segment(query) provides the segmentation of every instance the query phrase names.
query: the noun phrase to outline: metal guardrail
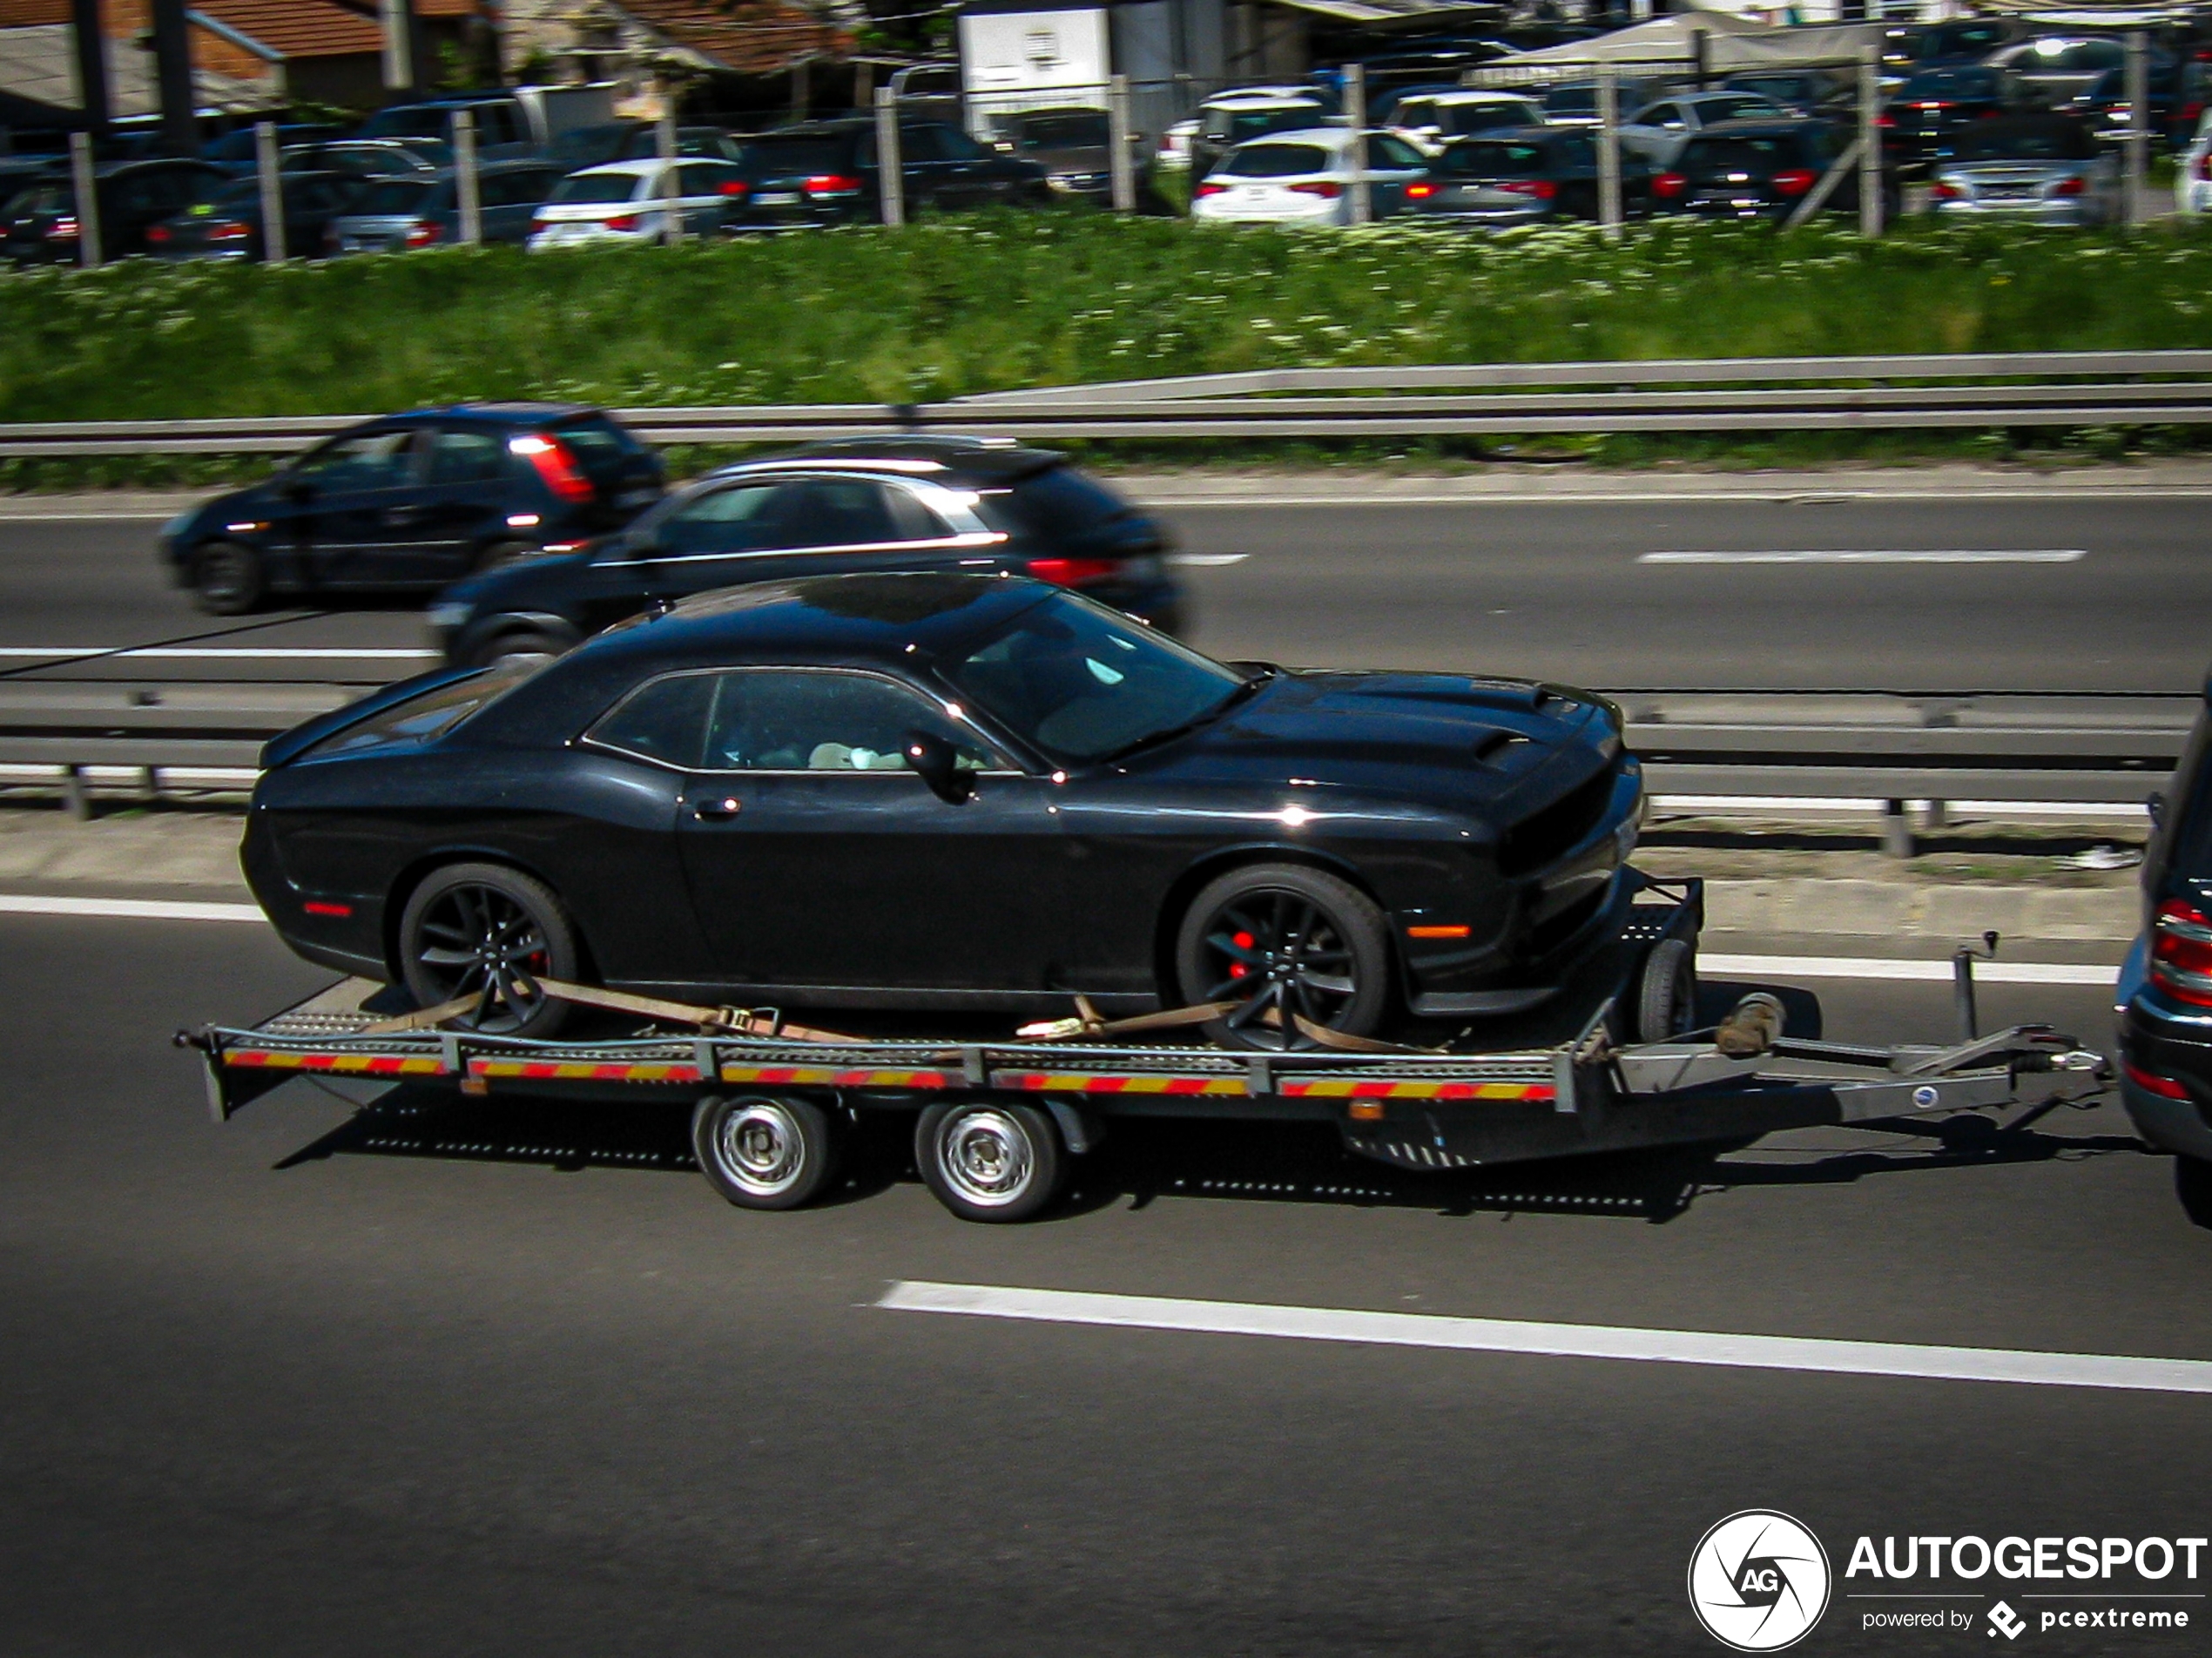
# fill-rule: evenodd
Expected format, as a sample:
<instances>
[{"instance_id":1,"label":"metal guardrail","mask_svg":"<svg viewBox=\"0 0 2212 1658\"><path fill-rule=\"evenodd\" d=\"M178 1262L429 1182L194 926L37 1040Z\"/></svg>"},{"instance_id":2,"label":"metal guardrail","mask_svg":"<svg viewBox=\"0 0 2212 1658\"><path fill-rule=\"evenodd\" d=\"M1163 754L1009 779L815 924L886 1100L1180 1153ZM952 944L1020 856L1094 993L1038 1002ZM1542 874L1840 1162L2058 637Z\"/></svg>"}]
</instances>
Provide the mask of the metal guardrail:
<instances>
[{"instance_id":1,"label":"metal guardrail","mask_svg":"<svg viewBox=\"0 0 2212 1658\"><path fill-rule=\"evenodd\" d=\"M1019 439L1399 437L1554 433L1908 428L2204 423L2212 416L2212 351L1993 354L1278 369L988 394L939 403L633 408L616 412L637 435L655 442L740 445L927 432ZM185 454L289 454L371 417L364 415L0 425L0 458Z\"/></svg>"},{"instance_id":2,"label":"metal guardrail","mask_svg":"<svg viewBox=\"0 0 2212 1658\"><path fill-rule=\"evenodd\" d=\"M1625 710L1630 745L1643 758L1654 794L1939 802L1966 800L2056 804L2136 802L2163 784L2180 755L2198 704L2188 696L1629 691L1612 693ZM187 768L250 773L266 738L363 692L363 685L179 683L165 684L19 680L0 686L0 766L48 768L82 811L87 768L131 767L148 792L161 789L161 772Z\"/></svg>"}]
</instances>

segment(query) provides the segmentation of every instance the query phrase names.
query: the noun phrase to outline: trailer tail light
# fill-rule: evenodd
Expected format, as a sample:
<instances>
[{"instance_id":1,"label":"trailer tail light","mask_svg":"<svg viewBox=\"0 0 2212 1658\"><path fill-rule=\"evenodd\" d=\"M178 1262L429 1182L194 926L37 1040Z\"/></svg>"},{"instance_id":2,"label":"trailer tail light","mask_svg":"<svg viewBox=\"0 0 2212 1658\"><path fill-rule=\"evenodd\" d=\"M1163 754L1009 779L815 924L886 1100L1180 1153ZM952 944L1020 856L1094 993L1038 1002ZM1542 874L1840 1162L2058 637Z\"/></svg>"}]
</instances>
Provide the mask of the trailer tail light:
<instances>
[{"instance_id":1,"label":"trailer tail light","mask_svg":"<svg viewBox=\"0 0 2212 1658\"><path fill-rule=\"evenodd\" d=\"M1342 193L1342 185L1334 180L1318 180L1292 184L1289 187L1293 192L1331 199L1339 197Z\"/></svg>"},{"instance_id":2,"label":"trailer tail light","mask_svg":"<svg viewBox=\"0 0 2212 1658\"><path fill-rule=\"evenodd\" d=\"M509 452L526 457L553 495L567 502L584 502L592 499L595 492L592 484L581 473L566 447L552 437L533 435L509 439Z\"/></svg>"},{"instance_id":3,"label":"trailer tail light","mask_svg":"<svg viewBox=\"0 0 2212 1658\"><path fill-rule=\"evenodd\" d=\"M1680 198L1686 192L1688 181L1685 176L1676 172L1668 172L1657 174L1652 179L1651 185L1654 194L1662 199L1673 199Z\"/></svg>"},{"instance_id":4,"label":"trailer tail light","mask_svg":"<svg viewBox=\"0 0 2212 1658\"><path fill-rule=\"evenodd\" d=\"M432 246L442 239L442 228L436 222L419 222L410 226L405 233L403 239L405 246L410 249L417 249Z\"/></svg>"},{"instance_id":5,"label":"trailer tail light","mask_svg":"<svg viewBox=\"0 0 2212 1658\"><path fill-rule=\"evenodd\" d=\"M2153 982L2177 1000L2197 1006L2212 1007L2212 923L2197 909L2182 900L2167 900L2156 910L2152 933L2149 972Z\"/></svg>"},{"instance_id":6,"label":"trailer tail light","mask_svg":"<svg viewBox=\"0 0 2212 1658\"><path fill-rule=\"evenodd\" d=\"M1203 181L1197 186L1196 196L1202 198L1225 193L1229 188L1228 185L1210 181Z\"/></svg>"},{"instance_id":7,"label":"trailer tail light","mask_svg":"<svg viewBox=\"0 0 2212 1658\"><path fill-rule=\"evenodd\" d=\"M1122 570L1118 560L1088 558L1041 557L1028 560L1028 573L1034 577L1060 585L1075 588L1094 585L1111 579Z\"/></svg>"},{"instance_id":8,"label":"trailer tail light","mask_svg":"<svg viewBox=\"0 0 2212 1658\"><path fill-rule=\"evenodd\" d=\"M1548 179L1502 181L1496 187L1506 192L1541 200L1553 200L1557 195L1557 185Z\"/></svg>"},{"instance_id":9,"label":"trailer tail light","mask_svg":"<svg viewBox=\"0 0 2212 1658\"><path fill-rule=\"evenodd\" d=\"M2187 1102L2190 1097L2187 1088L2177 1080L2145 1070L2131 1062L2123 1062L2124 1074L2129 1082L2155 1096L2170 1100Z\"/></svg>"},{"instance_id":10,"label":"trailer tail light","mask_svg":"<svg viewBox=\"0 0 2212 1658\"><path fill-rule=\"evenodd\" d=\"M847 198L858 196L864 187L862 179L856 176L839 174L826 174L808 177L802 185L804 192L809 196L821 198Z\"/></svg>"},{"instance_id":11,"label":"trailer tail light","mask_svg":"<svg viewBox=\"0 0 2212 1658\"><path fill-rule=\"evenodd\" d=\"M1791 168L1778 171L1771 176L1770 184L1778 193L1791 197L1802 196L1817 181L1817 174L1811 169Z\"/></svg>"}]
</instances>

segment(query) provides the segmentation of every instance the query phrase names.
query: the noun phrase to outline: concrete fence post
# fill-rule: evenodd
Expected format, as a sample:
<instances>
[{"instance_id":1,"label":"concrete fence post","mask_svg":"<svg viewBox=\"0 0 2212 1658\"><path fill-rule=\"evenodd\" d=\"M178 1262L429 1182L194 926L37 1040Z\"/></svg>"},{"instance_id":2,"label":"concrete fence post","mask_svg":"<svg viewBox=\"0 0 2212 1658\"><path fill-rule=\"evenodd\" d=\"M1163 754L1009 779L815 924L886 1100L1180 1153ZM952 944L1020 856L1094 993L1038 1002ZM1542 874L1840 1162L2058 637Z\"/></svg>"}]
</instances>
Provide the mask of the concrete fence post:
<instances>
[{"instance_id":1,"label":"concrete fence post","mask_svg":"<svg viewBox=\"0 0 2212 1658\"><path fill-rule=\"evenodd\" d=\"M277 125L273 121L259 121L254 127L257 173L265 262L271 264L283 263L287 253L287 237L282 190L280 154Z\"/></svg>"},{"instance_id":2,"label":"concrete fence post","mask_svg":"<svg viewBox=\"0 0 2212 1658\"><path fill-rule=\"evenodd\" d=\"M478 169L475 122L473 111L462 109L453 114L451 139L455 162L459 240L464 245L475 246L482 240L480 177Z\"/></svg>"},{"instance_id":3,"label":"concrete fence post","mask_svg":"<svg viewBox=\"0 0 2212 1658\"><path fill-rule=\"evenodd\" d=\"M76 206L78 262L85 268L96 268L103 262L96 176L90 135L80 131L70 133L71 172Z\"/></svg>"},{"instance_id":4,"label":"concrete fence post","mask_svg":"<svg viewBox=\"0 0 2212 1658\"><path fill-rule=\"evenodd\" d=\"M1597 80L1599 219L1605 238L1616 241L1621 237L1623 215L1619 131L1619 109L1617 69L1611 62L1602 62L1597 67Z\"/></svg>"},{"instance_id":5,"label":"concrete fence post","mask_svg":"<svg viewBox=\"0 0 2212 1658\"><path fill-rule=\"evenodd\" d=\"M1350 224L1356 226L1369 224L1372 218L1372 196L1369 179L1367 118L1364 65L1353 63L1344 67L1344 94L1345 112L1352 139L1350 152L1352 180L1350 187L1347 218Z\"/></svg>"},{"instance_id":6,"label":"concrete fence post","mask_svg":"<svg viewBox=\"0 0 2212 1658\"><path fill-rule=\"evenodd\" d=\"M877 165L881 223L891 227L906 223L902 163L900 143L897 93L890 87L877 90L875 106Z\"/></svg>"},{"instance_id":7,"label":"concrete fence post","mask_svg":"<svg viewBox=\"0 0 2212 1658\"><path fill-rule=\"evenodd\" d=\"M1115 74L1109 78L1108 104L1110 178L1113 210L1120 213L1133 213L1136 209L1136 179L1131 149L1130 78L1124 74Z\"/></svg>"}]
</instances>

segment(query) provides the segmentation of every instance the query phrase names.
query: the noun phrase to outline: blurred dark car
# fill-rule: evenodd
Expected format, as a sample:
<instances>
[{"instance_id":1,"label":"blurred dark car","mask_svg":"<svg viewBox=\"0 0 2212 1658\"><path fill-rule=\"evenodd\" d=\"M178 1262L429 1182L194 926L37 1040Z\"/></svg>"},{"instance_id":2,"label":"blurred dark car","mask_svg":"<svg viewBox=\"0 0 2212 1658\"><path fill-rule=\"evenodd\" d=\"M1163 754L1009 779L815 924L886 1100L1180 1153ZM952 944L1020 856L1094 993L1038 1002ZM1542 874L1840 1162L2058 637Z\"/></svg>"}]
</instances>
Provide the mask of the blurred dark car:
<instances>
[{"instance_id":1,"label":"blurred dark car","mask_svg":"<svg viewBox=\"0 0 2212 1658\"><path fill-rule=\"evenodd\" d=\"M199 203L147 230L148 249L159 257L174 259L260 260L266 256L260 180L251 178L231 184L210 201ZM323 253L327 226L361 192L362 181L334 173L280 172L285 258L315 258Z\"/></svg>"},{"instance_id":2,"label":"blurred dark car","mask_svg":"<svg viewBox=\"0 0 2212 1658\"><path fill-rule=\"evenodd\" d=\"M620 120L572 129L559 135L548 148L545 158L570 172L621 160L650 158L658 154L658 124L635 120ZM724 127L707 125L680 126L676 132L676 153L683 158L741 160L745 139Z\"/></svg>"},{"instance_id":3,"label":"blurred dark car","mask_svg":"<svg viewBox=\"0 0 2212 1658\"><path fill-rule=\"evenodd\" d=\"M160 159L104 164L95 169L95 190L100 253L105 259L149 252L149 229L198 202L210 200L233 182L230 175L208 162L194 159ZM18 263L74 263L79 259L79 224L74 185L66 172L30 185L6 204L5 226L0 226L0 253Z\"/></svg>"},{"instance_id":4,"label":"blurred dark car","mask_svg":"<svg viewBox=\"0 0 2212 1658\"><path fill-rule=\"evenodd\" d=\"M2107 73L2125 70L2127 51L2124 38L2116 35L2046 35L2019 41L1991 54L1985 63L2006 78L2008 103L2062 106L2089 92ZM2153 76L2172 71L2172 57L2155 49L2148 54L2148 66Z\"/></svg>"},{"instance_id":5,"label":"blurred dark car","mask_svg":"<svg viewBox=\"0 0 2212 1658\"><path fill-rule=\"evenodd\" d=\"M1887 31L1883 54L1886 62L1911 70L1939 66L1972 64L1985 61L1992 53L2024 36L2028 25L2014 19L1983 17L1952 19L1924 25L1892 28Z\"/></svg>"},{"instance_id":6,"label":"blurred dark car","mask_svg":"<svg viewBox=\"0 0 2212 1658\"><path fill-rule=\"evenodd\" d=\"M258 165L258 136L255 125L249 122L211 140L202 146L201 158L236 175L252 174ZM345 130L334 125L314 123L282 123L277 126L276 138L280 149L342 138Z\"/></svg>"},{"instance_id":7,"label":"blurred dark car","mask_svg":"<svg viewBox=\"0 0 2212 1658\"><path fill-rule=\"evenodd\" d=\"M1653 177L1652 190L1656 211L1689 213L1707 218L1784 219L1795 212L1849 142L1841 129L1818 120L1787 122L1737 121L1708 128L1693 136L1669 169ZM1825 199L1825 211L1855 212L1858 206L1858 171L1851 169ZM1894 217L1896 190L1885 184L1886 211Z\"/></svg>"},{"instance_id":8,"label":"blurred dark car","mask_svg":"<svg viewBox=\"0 0 2212 1658\"><path fill-rule=\"evenodd\" d=\"M362 179L400 176L430 176L451 164L449 146L431 140L344 139L333 142L302 145L287 148L280 154L280 172L335 172Z\"/></svg>"},{"instance_id":9,"label":"blurred dark car","mask_svg":"<svg viewBox=\"0 0 2212 1658\"><path fill-rule=\"evenodd\" d=\"M2145 91L2149 107L2151 142L2184 149L2194 139L2206 104L2206 65L2193 61L2147 64ZM2134 113L2123 70L2107 71L2066 106L2066 112L2082 119L2101 143L2124 144L2133 129Z\"/></svg>"},{"instance_id":10,"label":"blurred dark car","mask_svg":"<svg viewBox=\"0 0 2212 1658\"><path fill-rule=\"evenodd\" d=\"M1527 128L1450 142L1430 164L1429 179L1406 186L1407 210L1424 218L1501 227L1565 218L1595 219L1599 212L1597 145L1587 129ZM1651 171L1641 157L1624 150L1620 157L1623 212L1633 216L1649 211Z\"/></svg>"},{"instance_id":11,"label":"blurred dark car","mask_svg":"<svg viewBox=\"0 0 2212 1658\"><path fill-rule=\"evenodd\" d=\"M1930 199L1930 212L1948 219L1969 218L2081 226L2107 225L2121 219L2124 185L2118 156L2097 141L2084 124L2070 116L2039 112L1979 124L1961 137L1935 165Z\"/></svg>"},{"instance_id":12,"label":"blurred dark car","mask_svg":"<svg viewBox=\"0 0 2212 1658\"><path fill-rule=\"evenodd\" d=\"M747 139L739 167L747 187L728 212L725 223L732 231L792 228L880 219L874 123L871 120L845 120L798 125ZM899 142L907 211L971 209L1001 204L1035 205L1051 199L1046 168L1033 160L998 154L954 126L935 122L901 123Z\"/></svg>"},{"instance_id":13,"label":"blurred dark car","mask_svg":"<svg viewBox=\"0 0 2212 1658\"><path fill-rule=\"evenodd\" d=\"M448 169L433 174L410 174L372 182L343 212L328 220L324 250L332 254L395 252L459 243L461 232L456 176ZM537 161L497 161L482 164L477 171L481 226L484 242L522 243L530 236L536 210L561 179L558 167Z\"/></svg>"},{"instance_id":14,"label":"blurred dark car","mask_svg":"<svg viewBox=\"0 0 2212 1658\"><path fill-rule=\"evenodd\" d=\"M1045 168L1047 186L1058 197L1109 207L1113 198L1109 113L1098 109L1069 107L1023 111L994 118L1000 152L1029 161ZM1139 207L1157 213L1172 210L1154 186L1149 158L1141 145L1131 143L1130 165Z\"/></svg>"},{"instance_id":15,"label":"blurred dark car","mask_svg":"<svg viewBox=\"0 0 2212 1658\"><path fill-rule=\"evenodd\" d=\"M261 483L218 498L173 519L160 533L161 555L178 584L191 589L202 609L220 616L246 612L273 593L419 591L543 548L570 548L625 522L663 495L664 474L660 458L603 412L577 405L462 404L370 421L319 446Z\"/></svg>"},{"instance_id":16,"label":"blurred dark car","mask_svg":"<svg viewBox=\"0 0 2212 1658\"><path fill-rule=\"evenodd\" d=\"M849 439L816 444L786 456L727 467L674 494L626 529L573 556L523 558L447 590L428 613L434 635L449 663L469 664L555 654L655 604L727 586L862 570L1010 572L1072 588L1173 632L1184 625L1183 596L1163 563L1170 540L1162 524L1055 453L968 438Z\"/></svg>"},{"instance_id":17,"label":"blurred dark car","mask_svg":"<svg viewBox=\"0 0 2212 1658\"><path fill-rule=\"evenodd\" d=\"M1912 75L1891 98L1878 119L1885 158L1900 164L1924 162L1948 146L1961 131L1979 122L1999 118L2006 111L2006 84L2000 72L1984 66L1929 69Z\"/></svg>"},{"instance_id":18,"label":"blurred dark car","mask_svg":"<svg viewBox=\"0 0 2212 1658\"><path fill-rule=\"evenodd\" d=\"M1800 115L1813 116L1856 98L1852 87L1830 72L1814 70L1791 71L1752 71L1731 74L1720 83L1718 90L1757 95Z\"/></svg>"}]
</instances>

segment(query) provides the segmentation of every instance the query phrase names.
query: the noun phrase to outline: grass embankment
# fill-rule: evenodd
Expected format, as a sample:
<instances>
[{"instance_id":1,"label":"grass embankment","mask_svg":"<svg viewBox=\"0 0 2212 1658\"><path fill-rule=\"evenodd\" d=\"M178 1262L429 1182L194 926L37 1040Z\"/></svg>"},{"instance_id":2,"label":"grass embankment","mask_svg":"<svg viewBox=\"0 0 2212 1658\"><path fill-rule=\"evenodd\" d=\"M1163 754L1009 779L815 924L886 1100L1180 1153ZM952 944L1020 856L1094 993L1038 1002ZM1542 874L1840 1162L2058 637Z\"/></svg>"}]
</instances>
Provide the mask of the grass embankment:
<instances>
[{"instance_id":1,"label":"grass embankment","mask_svg":"<svg viewBox=\"0 0 2212 1658\"><path fill-rule=\"evenodd\" d=\"M1006 215L672 249L606 249L532 257L510 249L459 250L265 269L130 262L98 272L33 271L0 276L0 420L10 421L370 412L468 398L560 398L617 405L934 401L989 389L1281 366L2212 346L2212 235L2194 226L2132 234L1918 226L1871 245L1828 227L1778 235L1763 228L1662 222L1609 246L1584 226L1482 237L1393 224L1351 235L1201 230L1184 222L1070 214ZM1668 455L1764 460L2008 450L2004 434L1602 441L1546 447L1615 462ZM183 480L239 463L135 460L7 464L0 484ZM1513 445L1467 443L1275 450L1307 458L1498 455ZM1150 460L1254 454L1219 444L1155 447ZM2087 439L2093 451L2126 448L2141 435L2106 433ZM2190 441L2175 430L2149 435L2152 448Z\"/></svg>"}]
</instances>

